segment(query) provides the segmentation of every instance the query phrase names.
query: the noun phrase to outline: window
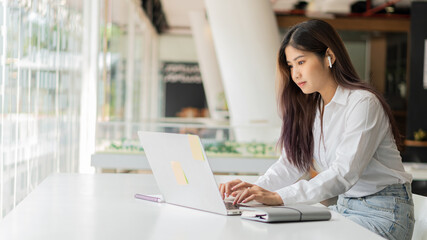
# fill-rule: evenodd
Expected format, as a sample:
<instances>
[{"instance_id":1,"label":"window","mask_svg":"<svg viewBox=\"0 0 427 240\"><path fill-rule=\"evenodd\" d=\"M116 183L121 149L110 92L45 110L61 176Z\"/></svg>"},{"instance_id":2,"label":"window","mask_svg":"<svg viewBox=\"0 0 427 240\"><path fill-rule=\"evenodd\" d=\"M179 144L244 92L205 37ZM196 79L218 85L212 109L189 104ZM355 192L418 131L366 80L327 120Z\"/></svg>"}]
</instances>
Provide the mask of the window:
<instances>
[{"instance_id":1,"label":"window","mask_svg":"<svg viewBox=\"0 0 427 240\"><path fill-rule=\"evenodd\" d=\"M70 1L1 1L0 6L0 23L5 30L4 34L0 38L0 52L3 60L0 65L0 122L0 143L1 147L0 166L0 207L1 211L0 218L4 217L13 208L46 177L53 172L76 172L78 165L78 150L81 80L82 18L82 10L77 7L82 5L83 0L74 0Z\"/></svg>"}]
</instances>

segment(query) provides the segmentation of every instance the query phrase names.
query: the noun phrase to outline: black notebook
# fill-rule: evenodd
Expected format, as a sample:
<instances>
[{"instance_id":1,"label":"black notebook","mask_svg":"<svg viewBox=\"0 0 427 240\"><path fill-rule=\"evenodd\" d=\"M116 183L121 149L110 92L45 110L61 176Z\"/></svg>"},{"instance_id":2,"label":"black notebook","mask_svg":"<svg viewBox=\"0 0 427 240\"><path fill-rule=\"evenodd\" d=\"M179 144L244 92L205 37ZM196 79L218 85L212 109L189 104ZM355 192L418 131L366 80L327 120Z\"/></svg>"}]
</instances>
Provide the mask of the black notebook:
<instances>
[{"instance_id":1,"label":"black notebook","mask_svg":"<svg viewBox=\"0 0 427 240\"><path fill-rule=\"evenodd\" d=\"M259 207L239 207L243 211L241 217L241 218L246 219L264 222L290 222L307 221L311 221L330 220L331 216L330 210L325 207L319 207L308 205L290 205L288 206Z\"/></svg>"}]
</instances>

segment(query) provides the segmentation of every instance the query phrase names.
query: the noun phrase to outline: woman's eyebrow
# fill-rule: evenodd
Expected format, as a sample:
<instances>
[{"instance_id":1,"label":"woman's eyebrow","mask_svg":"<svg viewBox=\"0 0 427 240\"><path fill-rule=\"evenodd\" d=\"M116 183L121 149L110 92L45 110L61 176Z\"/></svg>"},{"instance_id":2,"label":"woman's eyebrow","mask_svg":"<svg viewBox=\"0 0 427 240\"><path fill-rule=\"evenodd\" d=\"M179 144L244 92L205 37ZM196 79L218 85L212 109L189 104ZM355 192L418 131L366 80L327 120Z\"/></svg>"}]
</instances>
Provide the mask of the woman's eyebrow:
<instances>
[{"instance_id":1,"label":"woman's eyebrow","mask_svg":"<svg viewBox=\"0 0 427 240\"><path fill-rule=\"evenodd\" d=\"M304 55L300 55L296 57L292 60L295 61L300 58L303 57L304 57ZM290 63L290 61L287 61L287 63Z\"/></svg>"}]
</instances>

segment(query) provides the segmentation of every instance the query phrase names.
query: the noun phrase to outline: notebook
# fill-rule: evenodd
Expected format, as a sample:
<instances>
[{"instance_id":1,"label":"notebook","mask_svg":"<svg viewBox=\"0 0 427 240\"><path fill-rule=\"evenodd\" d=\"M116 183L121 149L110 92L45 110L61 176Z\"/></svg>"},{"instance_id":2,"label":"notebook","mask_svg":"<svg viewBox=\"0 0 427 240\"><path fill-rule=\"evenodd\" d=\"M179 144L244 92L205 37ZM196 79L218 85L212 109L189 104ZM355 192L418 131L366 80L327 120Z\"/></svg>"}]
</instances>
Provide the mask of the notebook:
<instances>
[{"instance_id":1,"label":"notebook","mask_svg":"<svg viewBox=\"0 0 427 240\"><path fill-rule=\"evenodd\" d=\"M227 209L225 203L220 194L218 187L199 137L195 135L167 133L138 131L138 135L155 178L158 186L165 202L171 204L209 212L227 215L240 215L242 211L234 206L228 206L235 209Z\"/></svg>"},{"instance_id":2,"label":"notebook","mask_svg":"<svg viewBox=\"0 0 427 240\"><path fill-rule=\"evenodd\" d=\"M251 207L242 207L243 212L240 218L246 219L264 222L290 222L309 221L313 221L328 220L332 217L329 209L325 207L319 207L307 205L290 205L288 206L260 207L255 208Z\"/></svg>"}]
</instances>

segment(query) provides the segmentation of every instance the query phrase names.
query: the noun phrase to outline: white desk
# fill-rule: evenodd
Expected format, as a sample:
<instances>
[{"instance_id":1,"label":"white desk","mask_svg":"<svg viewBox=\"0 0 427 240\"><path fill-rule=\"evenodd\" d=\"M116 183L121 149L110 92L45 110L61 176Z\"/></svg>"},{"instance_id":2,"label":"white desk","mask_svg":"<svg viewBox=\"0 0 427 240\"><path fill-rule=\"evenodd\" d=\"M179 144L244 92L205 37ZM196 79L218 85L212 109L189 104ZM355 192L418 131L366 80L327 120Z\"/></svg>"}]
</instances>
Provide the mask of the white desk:
<instances>
[{"instance_id":1,"label":"white desk","mask_svg":"<svg viewBox=\"0 0 427 240\"><path fill-rule=\"evenodd\" d=\"M404 162L403 164L406 172L411 173L413 177L413 180L422 181L427 181L427 163L416 163Z\"/></svg>"},{"instance_id":2,"label":"white desk","mask_svg":"<svg viewBox=\"0 0 427 240\"><path fill-rule=\"evenodd\" d=\"M0 239L135 239L268 239L300 239L304 240L315 239L368 239L372 240L381 238L338 214L333 213L331 221L269 224L240 219L239 216L225 216L199 211L162 203L156 203L134 199L134 193L158 194L158 190L152 175L131 174L57 174L49 177L43 182L22 202L0 222ZM220 181L228 181L231 177L220 177ZM254 178L246 178L246 180L254 180Z\"/></svg>"}]
</instances>

